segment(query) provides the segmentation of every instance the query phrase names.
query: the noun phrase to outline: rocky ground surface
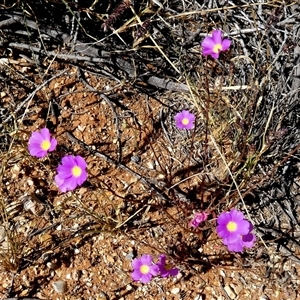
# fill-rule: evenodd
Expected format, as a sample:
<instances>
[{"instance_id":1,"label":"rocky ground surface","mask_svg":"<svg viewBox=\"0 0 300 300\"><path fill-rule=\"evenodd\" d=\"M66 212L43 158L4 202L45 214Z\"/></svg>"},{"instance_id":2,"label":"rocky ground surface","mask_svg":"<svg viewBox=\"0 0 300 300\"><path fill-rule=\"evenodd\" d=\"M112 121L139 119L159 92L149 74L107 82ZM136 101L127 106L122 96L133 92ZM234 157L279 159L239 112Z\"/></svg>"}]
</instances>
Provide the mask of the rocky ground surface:
<instances>
[{"instance_id":1,"label":"rocky ground surface","mask_svg":"<svg viewBox=\"0 0 300 300\"><path fill-rule=\"evenodd\" d=\"M299 3L290 1L232 3L228 1L182 1L148 2L112 1L107 4L90 1L39 1L10 1L0 4L0 87L0 167L0 243L0 297L4 299L140 299L300 299L298 289L300 281L299 199L299 90L300 86ZM233 206L248 213L258 238L255 247L242 253L230 253L215 233L216 217ZM146 285L131 280L131 260L147 253L156 258L163 252L181 271L175 278L155 278ZM87 160L88 180L73 192L60 193L53 180L60 160L66 154L80 155ZM232 47L216 61L201 55L200 42L213 28L222 29L232 41ZM32 132L47 126L58 142L57 149L41 160L29 155L28 140ZM175 126L174 115L183 108L193 111L197 118L193 131L180 130ZM194 230L188 225L194 211L210 211L210 216L203 226Z\"/></svg>"}]
</instances>

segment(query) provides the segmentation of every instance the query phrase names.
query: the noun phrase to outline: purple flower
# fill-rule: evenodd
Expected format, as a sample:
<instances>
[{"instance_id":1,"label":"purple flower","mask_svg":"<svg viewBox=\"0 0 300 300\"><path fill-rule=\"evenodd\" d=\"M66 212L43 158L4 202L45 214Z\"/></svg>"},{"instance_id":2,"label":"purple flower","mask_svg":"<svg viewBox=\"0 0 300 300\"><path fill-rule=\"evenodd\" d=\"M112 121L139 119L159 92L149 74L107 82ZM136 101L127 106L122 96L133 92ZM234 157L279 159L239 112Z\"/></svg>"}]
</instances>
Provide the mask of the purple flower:
<instances>
[{"instance_id":1,"label":"purple flower","mask_svg":"<svg viewBox=\"0 0 300 300\"><path fill-rule=\"evenodd\" d=\"M175 119L177 128L182 129L190 129L194 128L195 115L191 113L187 110L183 110L182 112L176 114L174 118Z\"/></svg>"},{"instance_id":2,"label":"purple flower","mask_svg":"<svg viewBox=\"0 0 300 300\"><path fill-rule=\"evenodd\" d=\"M217 220L218 225L217 230L218 235L223 239L223 243L227 246L229 251L242 252L244 247L247 248L252 248L256 240L256 236L250 232L253 230L253 225L248 221L244 219L243 213L236 210L237 209L233 209L229 212L225 212L221 213Z\"/></svg>"},{"instance_id":3,"label":"purple flower","mask_svg":"<svg viewBox=\"0 0 300 300\"><path fill-rule=\"evenodd\" d=\"M210 36L209 36L205 38L202 42L201 47L202 45L202 54L205 56L211 55L213 58L218 59L219 57L220 52L225 51L230 47L231 43L231 41L227 39L222 40L222 31L220 30L213 30L211 38Z\"/></svg>"},{"instance_id":4,"label":"purple flower","mask_svg":"<svg viewBox=\"0 0 300 300\"><path fill-rule=\"evenodd\" d=\"M247 248L251 248L253 247L256 240L256 238L254 234L250 233L249 233L246 235L242 236L242 242L244 247Z\"/></svg>"},{"instance_id":5,"label":"purple flower","mask_svg":"<svg viewBox=\"0 0 300 300\"><path fill-rule=\"evenodd\" d=\"M160 272L160 276L162 277L173 276L177 276L177 275L179 272L178 268L173 268L173 266L172 265L168 263L167 265L166 260L166 256L162 254L162 255L159 256L159 262L157 264L158 267Z\"/></svg>"},{"instance_id":6,"label":"purple flower","mask_svg":"<svg viewBox=\"0 0 300 300\"><path fill-rule=\"evenodd\" d=\"M65 192L70 190L74 190L78 186L82 184L87 178L86 165L87 167L85 160L80 156L66 155L68 156L63 157L61 164L57 168L57 173L58 173L55 177L55 181L61 192Z\"/></svg>"},{"instance_id":7,"label":"purple flower","mask_svg":"<svg viewBox=\"0 0 300 300\"><path fill-rule=\"evenodd\" d=\"M151 280L153 276L156 276L159 272L159 268L157 265L153 265L152 260L152 256L146 254L141 256L141 258L137 258L132 261L132 266L134 270L133 271L131 275L133 280L137 281L141 281L143 283L147 283Z\"/></svg>"},{"instance_id":8,"label":"purple flower","mask_svg":"<svg viewBox=\"0 0 300 300\"><path fill-rule=\"evenodd\" d=\"M31 137L29 139L29 143L28 148L31 155L40 158L42 158L46 156L48 152L54 151L57 145L57 141L55 138L51 138L51 136L48 128L44 128L40 130L40 132L36 131L32 133Z\"/></svg>"},{"instance_id":9,"label":"purple flower","mask_svg":"<svg viewBox=\"0 0 300 300\"><path fill-rule=\"evenodd\" d=\"M196 228L203 222L206 220L209 214L205 212L196 212L194 215L193 219L189 222L189 226Z\"/></svg>"},{"instance_id":10,"label":"purple flower","mask_svg":"<svg viewBox=\"0 0 300 300\"><path fill-rule=\"evenodd\" d=\"M227 243L224 241L223 241L226 246L227 246L229 251L240 252L242 252L244 247L247 248L251 248L253 247L256 240L256 238L254 234L250 233L247 234L242 236L240 236L238 240L233 243Z\"/></svg>"},{"instance_id":11,"label":"purple flower","mask_svg":"<svg viewBox=\"0 0 300 300\"><path fill-rule=\"evenodd\" d=\"M244 220L244 216L242 212L237 211L236 209L233 209L229 212L225 212L221 213L217 220L218 225L216 230L221 239L222 238L224 243L229 244L231 244L239 240L240 236L242 236L248 234L250 230L250 223L246 220Z\"/></svg>"}]
</instances>

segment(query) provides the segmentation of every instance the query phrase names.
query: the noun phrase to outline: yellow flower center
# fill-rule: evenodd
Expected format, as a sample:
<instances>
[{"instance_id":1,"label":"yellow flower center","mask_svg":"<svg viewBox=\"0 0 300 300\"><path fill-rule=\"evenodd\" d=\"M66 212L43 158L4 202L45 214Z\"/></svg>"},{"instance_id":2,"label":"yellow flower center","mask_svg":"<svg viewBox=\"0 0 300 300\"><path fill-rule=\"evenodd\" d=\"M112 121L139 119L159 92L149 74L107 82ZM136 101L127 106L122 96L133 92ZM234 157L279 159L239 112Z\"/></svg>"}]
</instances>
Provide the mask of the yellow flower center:
<instances>
[{"instance_id":1,"label":"yellow flower center","mask_svg":"<svg viewBox=\"0 0 300 300\"><path fill-rule=\"evenodd\" d=\"M170 270L172 269L172 265L170 264L165 264L165 267L164 265L165 270L169 271Z\"/></svg>"},{"instance_id":2,"label":"yellow flower center","mask_svg":"<svg viewBox=\"0 0 300 300\"><path fill-rule=\"evenodd\" d=\"M79 177L81 175L82 171L80 167L76 166L75 165L72 169L72 175L75 177Z\"/></svg>"},{"instance_id":3,"label":"yellow flower center","mask_svg":"<svg viewBox=\"0 0 300 300\"><path fill-rule=\"evenodd\" d=\"M228 231L232 232L236 231L237 227L237 224L235 222L231 221L229 222L228 223L226 227Z\"/></svg>"},{"instance_id":4,"label":"yellow flower center","mask_svg":"<svg viewBox=\"0 0 300 300\"><path fill-rule=\"evenodd\" d=\"M222 49L222 45L220 44L216 44L213 48L213 52L215 53L219 53Z\"/></svg>"},{"instance_id":5,"label":"yellow flower center","mask_svg":"<svg viewBox=\"0 0 300 300\"><path fill-rule=\"evenodd\" d=\"M148 273L150 269L149 266L145 265L142 265L140 268L140 272L143 274L147 274Z\"/></svg>"},{"instance_id":6,"label":"yellow flower center","mask_svg":"<svg viewBox=\"0 0 300 300\"><path fill-rule=\"evenodd\" d=\"M46 140L45 140L41 143L41 149L45 150L46 152L50 147L51 146L50 141Z\"/></svg>"},{"instance_id":7,"label":"yellow flower center","mask_svg":"<svg viewBox=\"0 0 300 300\"><path fill-rule=\"evenodd\" d=\"M188 125L189 123L189 119L187 118L183 118L182 121L183 126L184 125Z\"/></svg>"}]
</instances>

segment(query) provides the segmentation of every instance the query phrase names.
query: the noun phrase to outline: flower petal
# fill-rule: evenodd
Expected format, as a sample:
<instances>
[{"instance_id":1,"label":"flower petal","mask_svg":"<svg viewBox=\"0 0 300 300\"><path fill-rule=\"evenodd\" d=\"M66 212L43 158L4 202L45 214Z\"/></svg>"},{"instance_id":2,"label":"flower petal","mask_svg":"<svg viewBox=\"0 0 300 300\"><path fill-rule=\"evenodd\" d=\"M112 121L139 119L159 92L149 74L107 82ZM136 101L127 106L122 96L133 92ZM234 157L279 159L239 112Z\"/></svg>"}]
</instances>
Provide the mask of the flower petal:
<instances>
[{"instance_id":1,"label":"flower petal","mask_svg":"<svg viewBox=\"0 0 300 300\"><path fill-rule=\"evenodd\" d=\"M57 173L59 173L62 179L63 178L68 178L73 176L72 172L72 168L69 167L64 165L59 165L56 170L57 170Z\"/></svg>"},{"instance_id":2,"label":"flower petal","mask_svg":"<svg viewBox=\"0 0 300 300\"><path fill-rule=\"evenodd\" d=\"M35 156L36 155L32 153L36 153L42 150L40 144L41 143L33 142L35 143L31 143L28 147L29 150L31 155Z\"/></svg>"},{"instance_id":3,"label":"flower petal","mask_svg":"<svg viewBox=\"0 0 300 300\"><path fill-rule=\"evenodd\" d=\"M67 190L74 190L77 186L77 178L73 177L71 177L66 179L65 178L65 183L67 186Z\"/></svg>"},{"instance_id":4,"label":"flower petal","mask_svg":"<svg viewBox=\"0 0 300 300\"><path fill-rule=\"evenodd\" d=\"M240 240L236 242L231 244L228 244L227 247L229 251L238 252L242 252L243 250L243 244L241 240Z\"/></svg>"},{"instance_id":5,"label":"flower petal","mask_svg":"<svg viewBox=\"0 0 300 300\"><path fill-rule=\"evenodd\" d=\"M76 155L75 160L77 164L81 169L85 169L87 166L86 162L81 156L77 156Z\"/></svg>"},{"instance_id":6,"label":"flower petal","mask_svg":"<svg viewBox=\"0 0 300 300\"><path fill-rule=\"evenodd\" d=\"M42 158L46 156L47 156L47 151L43 150L40 149L34 156L39 157L37 158Z\"/></svg>"},{"instance_id":7,"label":"flower petal","mask_svg":"<svg viewBox=\"0 0 300 300\"><path fill-rule=\"evenodd\" d=\"M86 181L87 177L88 176L86 171L84 170L83 169L81 174L77 179L77 184L80 185L84 183Z\"/></svg>"},{"instance_id":8,"label":"flower petal","mask_svg":"<svg viewBox=\"0 0 300 300\"><path fill-rule=\"evenodd\" d=\"M241 235L245 235L249 233L250 224L251 223L246 220L242 220L240 221L236 221L237 223L237 228L236 232L240 234Z\"/></svg>"},{"instance_id":9,"label":"flower petal","mask_svg":"<svg viewBox=\"0 0 300 300\"><path fill-rule=\"evenodd\" d=\"M233 220L234 219L235 221L242 220L244 219L244 214L236 209L234 207L232 210L231 208L230 214Z\"/></svg>"},{"instance_id":10,"label":"flower petal","mask_svg":"<svg viewBox=\"0 0 300 300\"><path fill-rule=\"evenodd\" d=\"M252 248L253 247L256 240L256 238L254 234L250 233L248 234L243 236L242 239L242 240L244 247L248 248Z\"/></svg>"},{"instance_id":11,"label":"flower petal","mask_svg":"<svg viewBox=\"0 0 300 300\"><path fill-rule=\"evenodd\" d=\"M67 155L63 157L61 162L62 164L63 165L68 166L72 168L75 164L76 166L75 157L72 155Z\"/></svg>"},{"instance_id":12,"label":"flower petal","mask_svg":"<svg viewBox=\"0 0 300 300\"><path fill-rule=\"evenodd\" d=\"M231 221L231 214L227 212L222 212L218 217L217 219L217 223L220 225L227 225L228 222Z\"/></svg>"},{"instance_id":13,"label":"flower petal","mask_svg":"<svg viewBox=\"0 0 300 300\"><path fill-rule=\"evenodd\" d=\"M152 278L152 275L149 273L145 274L142 274L142 275L139 280L143 283L144 283L144 284L149 282Z\"/></svg>"},{"instance_id":14,"label":"flower petal","mask_svg":"<svg viewBox=\"0 0 300 300\"><path fill-rule=\"evenodd\" d=\"M240 238L241 240L241 236L235 232L233 233L234 232L229 232L228 236L224 238L223 239L223 243L226 245L234 243L236 243Z\"/></svg>"},{"instance_id":15,"label":"flower petal","mask_svg":"<svg viewBox=\"0 0 300 300\"><path fill-rule=\"evenodd\" d=\"M194 124L191 122L190 122L186 125L184 125L184 128L189 130L194 128Z\"/></svg>"},{"instance_id":16,"label":"flower petal","mask_svg":"<svg viewBox=\"0 0 300 300\"><path fill-rule=\"evenodd\" d=\"M143 265L147 265L150 266L152 262L152 256L150 255L144 254L146 255L142 255L140 259Z\"/></svg>"},{"instance_id":17,"label":"flower petal","mask_svg":"<svg viewBox=\"0 0 300 300\"><path fill-rule=\"evenodd\" d=\"M54 151L57 145L57 140L54 138L52 138L50 142L50 148L48 150L49 152Z\"/></svg>"},{"instance_id":18,"label":"flower petal","mask_svg":"<svg viewBox=\"0 0 300 300\"><path fill-rule=\"evenodd\" d=\"M215 42L213 38L211 37L207 37L202 41L201 46L203 48L207 48L212 50L215 45Z\"/></svg>"},{"instance_id":19,"label":"flower petal","mask_svg":"<svg viewBox=\"0 0 300 300\"><path fill-rule=\"evenodd\" d=\"M156 276L159 272L160 270L158 266L156 265L151 265L150 267L150 271L149 271L151 275Z\"/></svg>"},{"instance_id":20,"label":"flower petal","mask_svg":"<svg viewBox=\"0 0 300 300\"><path fill-rule=\"evenodd\" d=\"M40 143L43 139L43 138L39 132L33 132L31 135L30 140L29 138L29 142L35 142Z\"/></svg>"},{"instance_id":21,"label":"flower petal","mask_svg":"<svg viewBox=\"0 0 300 300\"><path fill-rule=\"evenodd\" d=\"M231 45L231 41L227 39L224 39L222 42L222 51L226 51L230 46Z\"/></svg>"},{"instance_id":22,"label":"flower petal","mask_svg":"<svg viewBox=\"0 0 300 300\"><path fill-rule=\"evenodd\" d=\"M66 192L67 190L67 186L65 184L64 178L63 180L59 175L60 174L56 175L54 179L56 184L59 188L61 192Z\"/></svg>"},{"instance_id":23,"label":"flower petal","mask_svg":"<svg viewBox=\"0 0 300 300\"><path fill-rule=\"evenodd\" d=\"M140 280L140 279L142 275L142 273L138 270L140 269L134 269L134 270L131 274L132 279L136 281Z\"/></svg>"},{"instance_id":24,"label":"flower petal","mask_svg":"<svg viewBox=\"0 0 300 300\"><path fill-rule=\"evenodd\" d=\"M179 269L178 268L174 268L169 271L169 272L171 276L177 276L179 272Z\"/></svg>"},{"instance_id":25,"label":"flower petal","mask_svg":"<svg viewBox=\"0 0 300 300\"><path fill-rule=\"evenodd\" d=\"M219 52L216 53L214 52L210 54L214 59L218 59L220 54L219 53Z\"/></svg>"},{"instance_id":26,"label":"flower petal","mask_svg":"<svg viewBox=\"0 0 300 300\"><path fill-rule=\"evenodd\" d=\"M215 44L221 44L222 42L222 31L220 30L214 30L212 33L212 40L213 40Z\"/></svg>"},{"instance_id":27,"label":"flower petal","mask_svg":"<svg viewBox=\"0 0 300 300\"><path fill-rule=\"evenodd\" d=\"M219 236L219 237L223 239L228 237L229 236L229 232L226 227L227 226L222 225L218 225L216 229L217 233Z\"/></svg>"},{"instance_id":28,"label":"flower petal","mask_svg":"<svg viewBox=\"0 0 300 300\"><path fill-rule=\"evenodd\" d=\"M40 133L43 139L44 140L48 140L49 142L50 138L50 132L48 128L44 128L40 130Z\"/></svg>"}]
</instances>

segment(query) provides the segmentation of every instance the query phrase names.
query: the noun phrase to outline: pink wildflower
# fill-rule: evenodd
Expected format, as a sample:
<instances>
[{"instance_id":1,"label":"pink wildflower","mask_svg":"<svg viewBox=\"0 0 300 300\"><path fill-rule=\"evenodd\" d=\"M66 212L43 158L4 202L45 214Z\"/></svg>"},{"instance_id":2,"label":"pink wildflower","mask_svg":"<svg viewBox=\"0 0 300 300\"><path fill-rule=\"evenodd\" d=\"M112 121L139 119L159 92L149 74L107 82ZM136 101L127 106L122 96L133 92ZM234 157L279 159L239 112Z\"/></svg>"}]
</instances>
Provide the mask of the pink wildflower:
<instances>
[{"instance_id":1,"label":"pink wildflower","mask_svg":"<svg viewBox=\"0 0 300 300\"><path fill-rule=\"evenodd\" d=\"M57 145L57 141L55 138L51 138L51 136L48 128L44 128L40 130L40 132L37 131L33 132L29 140L28 148L31 155L36 157L41 158L45 157L47 154L55 149Z\"/></svg>"},{"instance_id":2,"label":"pink wildflower","mask_svg":"<svg viewBox=\"0 0 300 300\"><path fill-rule=\"evenodd\" d=\"M193 129L194 127L195 115L186 110L184 110L179 113L176 114L174 118L175 119L177 128L182 129Z\"/></svg>"},{"instance_id":3,"label":"pink wildflower","mask_svg":"<svg viewBox=\"0 0 300 300\"><path fill-rule=\"evenodd\" d=\"M238 240L240 236L245 235L249 233L250 224L248 221L244 220L244 216L242 212L237 211L236 209L232 209L230 212L225 212L221 213L217 220L218 225L216 230L217 230L218 235L228 244L233 243Z\"/></svg>"},{"instance_id":4,"label":"pink wildflower","mask_svg":"<svg viewBox=\"0 0 300 300\"><path fill-rule=\"evenodd\" d=\"M87 178L86 165L87 167L85 160L80 156L68 155L62 158L62 163L57 168L57 173L58 173L55 177L55 181L61 192L65 192L70 190L74 190L78 186L82 184Z\"/></svg>"},{"instance_id":5,"label":"pink wildflower","mask_svg":"<svg viewBox=\"0 0 300 300\"><path fill-rule=\"evenodd\" d=\"M159 266L160 276L162 277L173 276L177 276L177 275L179 272L178 268L173 268L172 264L166 263L166 256L162 254L162 255L159 256L159 262L157 264L158 268Z\"/></svg>"},{"instance_id":6,"label":"pink wildflower","mask_svg":"<svg viewBox=\"0 0 300 300\"><path fill-rule=\"evenodd\" d=\"M222 31L220 30L213 30L212 35L207 37L203 40L201 45L202 47L202 54L205 56L211 55L213 58L218 59L219 57L220 52L225 51L230 47L231 43L232 42L228 39L223 39L222 41Z\"/></svg>"},{"instance_id":7,"label":"pink wildflower","mask_svg":"<svg viewBox=\"0 0 300 300\"><path fill-rule=\"evenodd\" d=\"M203 222L206 220L207 220L207 218L209 214L205 212L196 212L193 217L193 219L189 222L189 226L196 228Z\"/></svg>"},{"instance_id":8,"label":"pink wildflower","mask_svg":"<svg viewBox=\"0 0 300 300\"><path fill-rule=\"evenodd\" d=\"M226 245L229 251L240 252L242 252L244 247L247 248L251 248L253 247L256 240L256 239L255 235L250 232L253 230L253 225L250 223L249 233L245 235L239 237L238 240L233 243L229 243L225 241L223 241L225 245Z\"/></svg>"},{"instance_id":9,"label":"pink wildflower","mask_svg":"<svg viewBox=\"0 0 300 300\"><path fill-rule=\"evenodd\" d=\"M230 212L225 212L221 213L217 220L218 225L216 230L219 236L223 239L223 243L227 246L230 251L238 252L242 251L244 247L249 248L253 247L254 243L255 243L256 239L255 235L250 232L253 230L253 225L248 221L244 219L243 213L233 208Z\"/></svg>"},{"instance_id":10,"label":"pink wildflower","mask_svg":"<svg viewBox=\"0 0 300 300\"><path fill-rule=\"evenodd\" d=\"M153 276L156 276L159 272L159 268L157 265L153 265L152 260L152 256L146 254L141 256L141 258L137 258L132 261L132 266L134 270L133 269L132 276L131 274L133 280L137 281L141 281L143 283L147 283L151 280Z\"/></svg>"}]
</instances>

